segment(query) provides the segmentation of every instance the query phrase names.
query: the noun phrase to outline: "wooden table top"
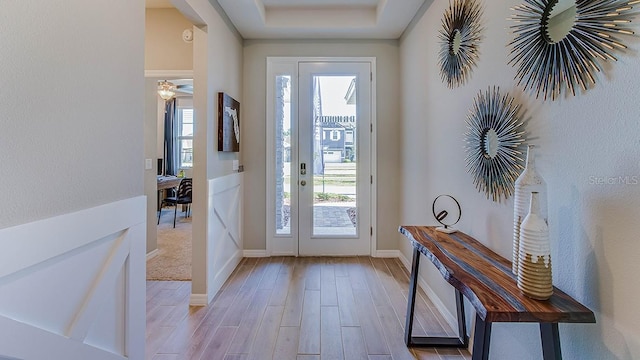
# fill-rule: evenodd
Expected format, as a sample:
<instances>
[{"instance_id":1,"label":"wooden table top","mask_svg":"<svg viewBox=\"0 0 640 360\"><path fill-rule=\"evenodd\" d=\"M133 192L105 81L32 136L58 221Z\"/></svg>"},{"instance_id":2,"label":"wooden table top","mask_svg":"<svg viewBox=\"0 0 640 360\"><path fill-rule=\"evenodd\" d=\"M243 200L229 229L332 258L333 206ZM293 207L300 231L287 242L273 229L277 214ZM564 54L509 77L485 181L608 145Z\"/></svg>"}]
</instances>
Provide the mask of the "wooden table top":
<instances>
[{"instance_id":1,"label":"wooden table top","mask_svg":"<svg viewBox=\"0 0 640 360\"><path fill-rule=\"evenodd\" d=\"M401 226L398 230L411 241L413 246L433 262L445 279L468 299L475 308L477 313L484 321L495 322L559 322L592 323L596 321L593 312L571 297L555 287L551 299L544 301L535 300L527 297L517 288L516 277L511 271L511 262L502 257L471 237L459 231L451 234L439 232L432 226Z\"/></svg>"},{"instance_id":2,"label":"wooden table top","mask_svg":"<svg viewBox=\"0 0 640 360\"><path fill-rule=\"evenodd\" d=\"M183 178L178 177L174 176L158 176L157 179L157 190L161 190L171 188L177 187L180 183Z\"/></svg>"}]
</instances>

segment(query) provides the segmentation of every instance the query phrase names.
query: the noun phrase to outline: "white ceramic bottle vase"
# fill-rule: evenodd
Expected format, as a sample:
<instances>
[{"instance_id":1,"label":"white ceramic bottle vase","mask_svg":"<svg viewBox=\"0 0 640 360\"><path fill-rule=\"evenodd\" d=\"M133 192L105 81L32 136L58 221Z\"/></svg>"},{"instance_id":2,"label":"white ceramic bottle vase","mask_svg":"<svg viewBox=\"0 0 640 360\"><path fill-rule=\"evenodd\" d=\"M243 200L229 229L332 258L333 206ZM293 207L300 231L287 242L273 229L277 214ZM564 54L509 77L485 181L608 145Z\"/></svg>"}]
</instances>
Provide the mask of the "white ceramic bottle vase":
<instances>
[{"instance_id":1,"label":"white ceramic bottle vase","mask_svg":"<svg viewBox=\"0 0 640 360\"><path fill-rule=\"evenodd\" d=\"M548 227L546 222L542 217L540 211L539 194L536 192L531 192L529 213L523 221L520 228L519 255L519 264L517 280L517 287L527 296L539 300L545 300L549 298L553 292L551 259L549 235Z\"/></svg>"},{"instance_id":2,"label":"white ceramic bottle vase","mask_svg":"<svg viewBox=\"0 0 640 360\"><path fill-rule=\"evenodd\" d=\"M517 179L514 186L514 218L513 243L512 272L516 275L518 274L519 246L520 228L521 224L529 210L529 202L531 192L535 191L539 193L538 197L540 204L540 209L543 219L547 222L547 193L546 184L544 180L537 171L535 165L535 145L528 145L526 163L525 169Z\"/></svg>"}]
</instances>

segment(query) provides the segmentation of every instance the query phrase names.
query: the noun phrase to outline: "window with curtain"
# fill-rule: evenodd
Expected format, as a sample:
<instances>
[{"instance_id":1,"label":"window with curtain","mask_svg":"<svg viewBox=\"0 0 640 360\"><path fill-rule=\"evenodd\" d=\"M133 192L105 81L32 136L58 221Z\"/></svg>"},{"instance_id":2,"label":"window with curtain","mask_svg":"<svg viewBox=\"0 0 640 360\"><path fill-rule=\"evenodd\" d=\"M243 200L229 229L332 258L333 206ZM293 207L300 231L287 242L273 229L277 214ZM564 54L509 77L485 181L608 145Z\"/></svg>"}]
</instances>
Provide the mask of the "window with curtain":
<instances>
[{"instance_id":1,"label":"window with curtain","mask_svg":"<svg viewBox=\"0 0 640 360\"><path fill-rule=\"evenodd\" d=\"M178 106L176 113L176 123L175 142L177 145L175 148L176 158L179 159L178 164L179 169L185 169L192 168L193 164L193 107L188 107Z\"/></svg>"}]
</instances>

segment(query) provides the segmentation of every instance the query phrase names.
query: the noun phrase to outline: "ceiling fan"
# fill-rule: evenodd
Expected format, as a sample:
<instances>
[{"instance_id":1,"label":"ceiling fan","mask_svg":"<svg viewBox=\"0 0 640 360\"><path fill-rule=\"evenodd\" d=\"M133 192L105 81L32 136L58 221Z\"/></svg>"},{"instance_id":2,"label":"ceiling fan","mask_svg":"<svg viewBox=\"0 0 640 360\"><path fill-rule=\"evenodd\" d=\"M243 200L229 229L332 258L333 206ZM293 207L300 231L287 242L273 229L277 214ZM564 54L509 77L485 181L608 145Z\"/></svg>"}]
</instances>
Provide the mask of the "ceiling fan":
<instances>
[{"instance_id":1,"label":"ceiling fan","mask_svg":"<svg viewBox=\"0 0 640 360\"><path fill-rule=\"evenodd\" d=\"M163 100L168 100L180 93L188 95L193 95L193 79L175 79L168 81L169 80L159 81L158 84L158 93Z\"/></svg>"}]
</instances>

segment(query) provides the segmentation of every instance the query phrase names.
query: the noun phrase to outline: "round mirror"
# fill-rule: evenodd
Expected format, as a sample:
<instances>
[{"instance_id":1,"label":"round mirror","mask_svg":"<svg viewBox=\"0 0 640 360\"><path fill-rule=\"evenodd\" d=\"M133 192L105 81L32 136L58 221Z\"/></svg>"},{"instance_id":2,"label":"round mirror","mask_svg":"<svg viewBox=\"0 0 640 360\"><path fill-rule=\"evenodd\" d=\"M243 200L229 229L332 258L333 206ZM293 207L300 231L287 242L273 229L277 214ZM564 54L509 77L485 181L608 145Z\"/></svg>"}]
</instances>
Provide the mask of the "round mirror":
<instances>
[{"instance_id":1,"label":"round mirror","mask_svg":"<svg viewBox=\"0 0 640 360\"><path fill-rule=\"evenodd\" d=\"M483 131L483 135L481 140L483 148L484 156L491 159L495 158L498 152L498 136L496 132L493 128L488 128Z\"/></svg>"},{"instance_id":2,"label":"round mirror","mask_svg":"<svg viewBox=\"0 0 640 360\"><path fill-rule=\"evenodd\" d=\"M475 66L479 57L479 45L481 38L482 26L480 22L483 10L479 0L452 0L442 19L442 27L438 34L439 44L439 56L440 72L442 80L451 88L463 85L467 80L473 67Z\"/></svg>"},{"instance_id":3,"label":"round mirror","mask_svg":"<svg viewBox=\"0 0 640 360\"><path fill-rule=\"evenodd\" d=\"M616 61L615 51L628 48L617 36L624 35L634 35L634 30L629 26L637 10L632 6L640 0L579 1L575 0L525 0L525 2L513 8L514 15L509 19L515 22L511 27L515 38L508 44L512 47L509 63L517 68L516 76L518 84L540 96L554 100L563 94L574 95L581 90L585 91L596 84L596 73L603 69L602 63L608 60Z\"/></svg>"},{"instance_id":4,"label":"round mirror","mask_svg":"<svg viewBox=\"0 0 640 360\"><path fill-rule=\"evenodd\" d=\"M453 34L453 38L451 39L450 46L450 51L451 55L456 55L459 53L461 45L462 40L462 36L460 31L457 29L455 29Z\"/></svg>"},{"instance_id":5,"label":"round mirror","mask_svg":"<svg viewBox=\"0 0 640 360\"><path fill-rule=\"evenodd\" d=\"M555 0L549 2L546 9L542 21L543 33L548 44L554 44L560 42L567 36L574 26L576 21L577 11L576 5L574 0Z\"/></svg>"},{"instance_id":6,"label":"round mirror","mask_svg":"<svg viewBox=\"0 0 640 360\"><path fill-rule=\"evenodd\" d=\"M506 198L512 195L514 188L514 181L521 174L523 161L521 145L524 141L525 128L520 115L521 106L515 103L515 99L507 94L501 95L499 88L493 87L477 95L467 118L466 144L465 149L467 154L466 161L467 170L473 174L473 181L479 191L483 192L494 201L499 201L502 197Z\"/></svg>"}]
</instances>

